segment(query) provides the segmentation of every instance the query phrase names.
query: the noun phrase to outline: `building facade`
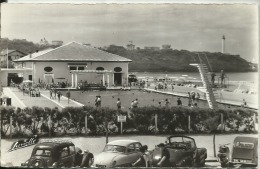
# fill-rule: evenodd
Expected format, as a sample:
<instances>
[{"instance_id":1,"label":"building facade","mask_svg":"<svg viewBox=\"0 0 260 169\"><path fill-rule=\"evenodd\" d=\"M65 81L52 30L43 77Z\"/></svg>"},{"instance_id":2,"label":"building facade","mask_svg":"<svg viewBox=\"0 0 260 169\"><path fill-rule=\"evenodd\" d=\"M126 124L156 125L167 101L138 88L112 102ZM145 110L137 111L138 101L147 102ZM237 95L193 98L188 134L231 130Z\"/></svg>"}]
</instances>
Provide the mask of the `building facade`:
<instances>
[{"instance_id":1,"label":"building facade","mask_svg":"<svg viewBox=\"0 0 260 169\"><path fill-rule=\"evenodd\" d=\"M1 65L4 65L2 64L6 65L7 63L7 58L8 56L8 61L10 65L10 61L13 65L13 61L21 58L25 56L26 54L18 50L11 50L5 49L1 51L0 58Z\"/></svg>"},{"instance_id":2,"label":"building facade","mask_svg":"<svg viewBox=\"0 0 260 169\"><path fill-rule=\"evenodd\" d=\"M34 82L41 82L50 83L65 82L69 84L73 87L77 87L79 83L87 81L89 83L100 84L101 82L104 86L105 82L109 86L115 85L116 86L122 86L128 84L128 64L132 61L123 57L106 52L99 49L81 44L79 43L73 42L57 48L41 51L28 55L23 58L16 60L16 68L23 69L32 69L31 80ZM29 77L23 77L26 79L30 78Z\"/></svg>"}]
</instances>

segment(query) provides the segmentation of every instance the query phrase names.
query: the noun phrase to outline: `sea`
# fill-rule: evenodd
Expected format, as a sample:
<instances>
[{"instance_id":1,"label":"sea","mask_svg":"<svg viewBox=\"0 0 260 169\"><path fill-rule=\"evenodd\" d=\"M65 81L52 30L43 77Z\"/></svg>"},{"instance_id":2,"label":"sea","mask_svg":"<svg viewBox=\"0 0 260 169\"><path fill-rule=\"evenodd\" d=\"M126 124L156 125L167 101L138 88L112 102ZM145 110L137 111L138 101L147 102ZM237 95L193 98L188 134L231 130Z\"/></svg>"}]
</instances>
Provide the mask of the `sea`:
<instances>
[{"instance_id":1,"label":"sea","mask_svg":"<svg viewBox=\"0 0 260 169\"><path fill-rule=\"evenodd\" d=\"M174 79L193 80L200 80L201 78L199 72L129 72L130 74L134 74L139 78L161 78L165 78L165 77ZM225 72L226 76L230 82L250 82L257 83L259 80L259 76L258 72L235 72ZM216 75L215 80L216 78L216 82L220 76L220 71L219 73L215 73Z\"/></svg>"}]
</instances>

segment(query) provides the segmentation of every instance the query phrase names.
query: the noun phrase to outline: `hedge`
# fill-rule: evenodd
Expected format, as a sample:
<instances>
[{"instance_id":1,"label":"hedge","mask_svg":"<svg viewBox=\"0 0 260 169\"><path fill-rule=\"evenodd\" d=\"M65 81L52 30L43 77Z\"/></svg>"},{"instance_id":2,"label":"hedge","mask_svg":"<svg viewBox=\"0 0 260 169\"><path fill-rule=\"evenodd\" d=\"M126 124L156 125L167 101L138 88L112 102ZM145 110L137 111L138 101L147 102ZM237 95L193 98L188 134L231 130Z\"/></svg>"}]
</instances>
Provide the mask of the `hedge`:
<instances>
[{"instance_id":1,"label":"hedge","mask_svg":"<svg viewBox=\"0 0 260 169\"><path fill-rule=\"evenodd\" d=\"M10 115L12 115L12 132L12 137L21 137L33 134L37 134L43 136L48 136L49 134L52 136L77 135L103 135L106 131L106 121L108 124L108 131L110 135L119 134L120 130L120 123L117 122L117 116L120 114L127 116L127 120L124 124L124 133L147 134L155 134L155 113L158 117L157 124L158 129L157 134L195 133L214 133L221 132L221 113L223 116L223 120L224 132L255 132L253 126L253 118L255 114L257 123L257 112L252 110L244 109L217 109L215 110L202 108L174 107L160 107L148 106L132 109L131 112L120 111L106 107L98 108L89 106L79 107L67 107L61 110L57 108L52 109L47 107L43 108L39 107L35 107L22 109L18 108L0 106L1 116L1 131L2 137L6 137L9 135L10 123ZM87 133L85 133L85 116L88 116L88 126ZM190 131L188 128L188 118L190 115Z\"/></svg>"}]
</instances>

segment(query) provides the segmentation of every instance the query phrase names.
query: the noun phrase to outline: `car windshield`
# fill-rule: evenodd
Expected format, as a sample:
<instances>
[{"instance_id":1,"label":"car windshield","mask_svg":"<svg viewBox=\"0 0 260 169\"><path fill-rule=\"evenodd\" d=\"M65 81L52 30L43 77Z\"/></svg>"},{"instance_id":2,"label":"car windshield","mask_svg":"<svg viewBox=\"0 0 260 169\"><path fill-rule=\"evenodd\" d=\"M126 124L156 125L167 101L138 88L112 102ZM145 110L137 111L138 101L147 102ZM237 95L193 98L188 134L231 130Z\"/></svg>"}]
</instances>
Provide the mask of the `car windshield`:
<instances>
[{"instance_id":1,"label":"car windshield","mask_svg":"<svg viewBox=\"0 0 260 169\"><path fill-rule=\"evenodd\" d=\"M254 148L254 144L253 143L243 142L235 142L237 143L233 146L235 147L242 148L253 149Z\"/></svg>"},{"instance_id":2,"label":"car windshield","mask_svg":"<svg viewBox=\"0 0 260 169\"><path fill-rule=\"evenodd\" d=\"M47 157L51 156L51 151L46 149L38 149L35 151L35 155L38 156L47 156Z\"/></svg>"},{"instance_id":3,"label":"car windshield","mask_svg":"<svg viewBox=\"0 0 260 169\"><path fill-rule=\"evenodd\" d=\"M169 143L173 146L177 145L176 146L177 149L177 147L182 148L182 147L185 148L193 148L195 147L195 143L193 139L184 137L172 137L169 139Z\"/></svg>"},{"instance_id":4,"label":"car windshield","mask_svg":"<svg viewBox=\"0 0 260 169\"><path fill-rule=\"evenodd\" d=\"M106 145L103 151L104 152L119 152L124 153L126 149L127 148L123 146L113 145Z\"/></svg>"}]
</instances>

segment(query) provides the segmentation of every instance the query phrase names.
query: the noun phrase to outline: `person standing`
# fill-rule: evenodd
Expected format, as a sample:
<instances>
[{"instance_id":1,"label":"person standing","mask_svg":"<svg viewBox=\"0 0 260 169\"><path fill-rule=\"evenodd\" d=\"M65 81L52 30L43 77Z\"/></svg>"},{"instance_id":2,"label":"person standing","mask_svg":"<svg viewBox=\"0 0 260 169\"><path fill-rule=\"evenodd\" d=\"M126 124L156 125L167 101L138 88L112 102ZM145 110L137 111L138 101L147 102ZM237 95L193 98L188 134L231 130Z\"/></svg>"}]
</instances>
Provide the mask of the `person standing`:
<instances>
[{"instance_id":1,"label":"person standing","mask_svg":"<svg viewBox=\"0 0 260 169\"><path fill-rule=\"evenodd\" d=\"M62 94L61 93L59 90L57 93L58 100L60 103L60 98Z\"/></svg>"},{"instance_id":2,"label":"person standing","mask_svg":"<svg viewBox=\"0 0 260 169\"><path fill-rule=\"evenodd\" d=\"M117 110L120 111L121 109L121 102L119 97L117 100Z\"/></svg>"},{"instance_id":3,"label":"person standing","mask_svg":"<svg viewBox=\"0 0 260 169\"><path fill-rule=\"evenodd\" d=\"M130 109L133 109L134 107L134 99L131 103L131 105Z\"/></svg>"},{"instance_id":4,"label":"person standing","mask_svg":"<svg viewBox=\"0 0 260 169\"><path fill-rule=\"evenodd\" d=\"M211 72L211 81L213 87L214 85L215 81L215 77L217 75L213 72Z\"/></svg>"},{"instance_id":5,"label":"person standing","mask_svg":"<svg viewBox=\"0 0 260 169\"><path fill-rule=\"evenodd\" d=\"M134 102L134 108L137 108L138 106L138 99L136 98Z\"/></svg>"},{"instance_id":6,"label":"person standing","mask_svg":"<svg viewBox=\"0 0 260 169\"><path fill-rule=\"evenodd\" d=\"M101 108L101 96L98 96L97 99L97 107Z\"/></svg>"},{"instance_id":7,"label":"person standing","mask_svg":"<svg viewBox=\"0 0 260 169\"><path fill-rule=\"evenodd\" d=\"M84 155L83 153L82 161L80 167L82 168L83 167L87 167L87 168L91 167L91 166L93 163L94 159L94 155L90 152L88 151L90 150L84 150Z\"/></svg>"},{"instance_id":8,"label":"person standing","mask_svg":"<svg viewBox=\"0 0 260 169\"><path fill-rule=\"evenodd\" d=\"M172 91L174 90L174 85L172 84L171 83Z\"/></svg>"},{"instance_id":9,"label":"person standing","mask_svg":"<svg viewBox=\"0 0 260 169\"><path fill-rule=\"evenodd\" d=\"M182 106L182 100L181 102L180 98L177 99L177 104L178 106Z\"/></svg>"},{"instance_id":10,"label":"person standing","mask_svg":"<svg viewBox=\"0 0 260 169\"><path fill-rule=\"evenodd\" d=\"M150 156L152 156L150 152L148 150L148 146L147 145L143 145L143 146L145 150L145 156L144 156L147 166L147 167L151 167L152 165L152 157Z\"/></svg>"},{"instance_id":11,"label":"person standing","mask_svg":"<svg viewBox=\"0 0 260 169\"><path fill-rule=\"evenodd\" d=\"M226 74L225 76L224 70L221 70L220 79L221 77L221 87L224 87L225 83L224 85L224 81Z\"/></svg>"},{"instance_id":12,"label":"person standing","mask_svg":"<svg viewBox=\"0 0 260 169\"><path fill-rule=\"evenodd\" d=\"M66 95L68 99L68 105L69 103L69 102L71 94L69 88L66 94Z\"/></svg>"},{"instance_id":13,"label":"person standing","mask_svg":"<svg viewBox=\"0 0 260 169\"><path fill-rule=\"evenodd\" d=\"M165 144L163 143L162 143L157 146L160 148L162 148L162 157L158 163L157 164L158 167L170 167L170 159L169 161L170 157L170 154L166 147L165 148Z\"/></svg>"},{"instance_id":14,"label":"person standing","mask_svg":"<svg viewBox=\"0 0 260 169\"><path fill-rule=\"evenodd\" d=\"M165 107L168 108L169 108L170 101L169 103L168 99L166 99L165 102Z\"/></svg>"},{"instance_id":15,"label":"person standing","mask_svg":"<svg viewBox=\"0 0 260 169\"><path fill-rule=\"evenodd\" d=\"M139 157L137 161L132 164L132 166L137 167L148 167L147 161L145 159L145 155L146 157L145 152L145 147L141 146L143 147L140 147L141 156Z\"/></svg>"},{"instance_id":16,"label":"person standing","mask_svg":"<svg viewBox=\"0 0 260 169\"><path fill-rule=\"evenodd\" d=\"M53 92L51 88L50 91L50 99L54 98L53 97L52 94Z\"/></svg>"},{"instance_id":17,"label":"person standing","mask_svg":"<svg viewBox=\"0 0 260 169\"><path fill-rule=\"evenodd\" d=\"M54 99L56 100L57 91L55 87L54 90Z\"/></svg>"}]
</instances>

